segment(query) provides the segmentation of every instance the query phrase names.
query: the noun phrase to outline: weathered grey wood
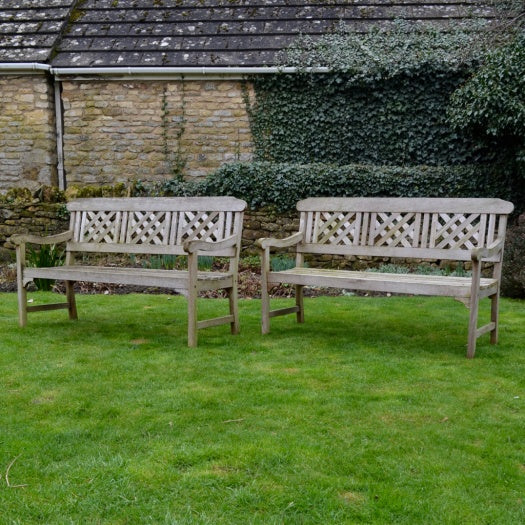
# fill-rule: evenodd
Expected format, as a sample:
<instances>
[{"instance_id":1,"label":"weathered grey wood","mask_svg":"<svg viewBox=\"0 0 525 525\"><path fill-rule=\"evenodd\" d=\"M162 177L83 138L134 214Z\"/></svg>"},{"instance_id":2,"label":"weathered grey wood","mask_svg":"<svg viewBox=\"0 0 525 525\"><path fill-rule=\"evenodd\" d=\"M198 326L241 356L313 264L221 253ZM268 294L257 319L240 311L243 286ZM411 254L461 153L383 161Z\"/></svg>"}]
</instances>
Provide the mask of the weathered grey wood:
<instances>
[{"instance_id":1,"label":"weathered grey wood","mask_svg":"<svg viewBox=\"0 0 525 525\"><path fill-rule=\"evenodd\" d=\"M398 247L393 248L372 246L345 246L325 244L321 245L315 244L298 244L297 249L300 253L319 254L324 254L348 256L392 257L401 258L424 259L442 259L462 261L470 261L472 257L471 251L467 250L443 249L404 248ZM499 261L499 254L483 259L490 261Z\"/></svg>"},{"instance_id":2,"label":"weathered grey wood","mask_svg":"<svg viewBox=\"0 0 525 525\"><path fill-rule=\"evenodd\" d=\"M68 305L68 311L69 319L74 320L78 320L78 315L74 287L74 281L66 280L65 282L66 294L66 298ZM75 264L75 256L73 252L67 251L65 259L65 265L70 266Z\"/></svg>"},{"instance_id":3,"label":"weathered grey wood","mask_svg":"<svg viewBox=\"0 0 525 525\"><path fill-rule=\"evenodd\" d=\"M300 213L300 231L284 239L260 238L256 244L262 249L262 331L267 334L270 329L270 318L296 312L298 322L304 322L303 286L336 287L346 289L424 295L450 296L464 303L470 310L467 357L474 357L477 336L491 332L491 343L497 343L498 325L498 305L506 222L506 218L513 208L512 203L496 199L388 198L322 198L306 199L298 203L297 208ZM304 267L304 254L379 257L396 257L406 259L429 259L471 261L473 266L473 278L427 275L345 271ZM296 285L296 307L270 310L269 287L282 283ZM293 247L296 251L296 267L285 271L270 271L270 250ZM479 300L487 297L491 298L491 322L483 327L477 328ZM494 262L493 278L481 278L481 263Z\"/></svg>"},{"instance_id":4,"label":"weathered grey wood","mask_svg":"<svg viewBox=\"0 0 525 525\"><path fill-rule=\"evenodd\" d=\"M34 268L27 268L25 272L24 283L26 285L35 278L39 278L72 281L97 282L112 284L133 285L155 287L170 289L186 289L190 280L189 272L185 270L171 270L90 266L77 266L69 267L65 266ZM198 291L203 291L209 289L214 290L222 287L222 285L232 286L233 274L222 272L197 272L197 281L196 286Z\"/></svg>"},{"instance_id":5,"label":"weathered grey wood","mask_svg":"<svg viewBox=\"0 0 525 525\"><path fill-rule=\"evenodd\" d=\"M299 313L299 307L297 306L292 306L294 307L290 307L278 309L273 310L269 312L269 317L273 317L285 315L293 313Z\"/></svg>"},{"instance_id":6,"label":"weathered grey wood","mask_svg":"<svg viewBox=\"0 0 525 525\"><path fill-rule=\"evenodd\" d=\"M317 211L392 212L415 212L438 213L442 212L455 213L473 213L471 212L510 214L513 210L512 203L500 199L488 198L372 198L362 197L352 198L316 197L302 200L297 203L297 211Z\"/></svg>"},{"instance_id":7,"label":"weathered grey wood","mask_svg":"<svg viewBox=\"0 0 525 525\"><path fill-rule=\"evenodd\" d=\"M197 298L198 292L197 287L198 257L197 253L190 253L188 257L188 284L187 288L188 292L187 300L188 302L188 346L193 347L197 346L197 332L198 328L197 307Z\"/></svg>"},{"instance_id":8,"label":"weathered grey wood","mask_svg":"<svg viewBox=\"0 0 525 525\"><path fill-rule=\"evenodd\" d=\"M35 244L39 245L48 244L56 244L67 241L73 237L73 231L67 231L56 235L47 236L45 237L29 234L15 234L10 237L10 241L17 246L19 246L22 244Z\"/></svg>"},{"instance_id":9,"label":"weathered grey wood","mask_svg":"<svg viewBox=\"0 0 525 525\"><path fill-rule=\"evenodd\" d=\"M488 324L478 328L476 331L476 338L480 337L480 336L493 331L495 327L495 323L493 322L488 323Z\"/></svg>"},{"instance_id":10,"label":"weathered grey wood","mask_svg":"<svg viewBox=\"0 0 525 525\"><path fill-rule=\"evenodd\" d=\"M210 327L218 326L224 324L230 324L234 322L234 315L226 315L228 316L219 317L205 320L197 322L197 328L200 329Z\"/></svg>"},{"instance_id":11,"label":"weathered grey wood","mask_svg":"<svg viewBox=\"0 0 525 525\"><path fill-rule=\"evenodd\" d=\"M19 325L22 327L26 326L27 322L27 294L24 282L23 272L26 265L26 252L24 243L20 243L16 245L16 257L17 261L16 265L17 269L17 279L18 301Z\"/></svg>"},{"instance_id":12,"label":"weathered grey wood","mask_svg":"<svg viewBox=\"0 0 525 525\"><path fill-rule=\"evenodd\" d=\"M294 269L278 272L271 272L268 278L268 284L273 285L284 282L294 285L330 287L345 289L362 290L410 294L447 296L452 297L470 297L471 291L471 277L432 276L412 274L399 274L322 269L316 268L294 268ZM480 289L487 294L493 294L499 284L493 279L487 278L480 281Z\"/></svg>"},{"instance_id":13,"label":"weathered grey wood","mask_svg":"<svg viewBox=\"0 0 525 525\"><path fill-rule=\"evenodd\" d=\"M470 296L470 312L468 332L468 340L467 355L469 358L473 358L475 353L477 337L477 326L479 303L479 287L481 272L481 265L479 260L473 258L472 265L472 288Z\"/></svg>"},{"instance_id":14,"label":"weathered grey wood","mask_svg":"<svg viewBox=\"0 0 525 525\"><path fill-rule=\"evenodd\" d=\"M36 305L28 306L27 309L28 312L47 311L52 310L65 309L69 307L69 303L52 303L54 304L50 304Z\"/></svg>"},{"instance_id":15,"label":"weathered grey wood","mask_svg":"<svg viewBox=\"0 0 525 525\"><path fill-rule=\"evenodd\" d=\"M235 212L244 211L246 207L246 203L239 199L232 197L222 197L147 197L125 198L93 198L77 199L68 203L67 207L69 211L89 211L93 210L102 211L164 211L168 212L179 211L188 211L192 212L207 211L214 211Z\"/></svg>"},{"instance_id":16,"label":"weathered grey wood","mask_svg":"<svg viewBox=\"0 0 525 525\"><path fill-rule=\"evenodd\" d=\"M78 317L73 283L78 281L136 285L172 289L186 296L188 300L188 346L197 346L197 329L230 323L232 333L239 333L238 300L237 296L238 262L241 244L243 211L247 205L244 201L230 197L189 197L185 198L152 198L80 199L69 203L68 208L71 213L70 230L58 235L43 237L31 235L17 235L12 238L17 246L17 266L19 322L22 327L27 323L27 312L55 308L51 306L27 306L26 285L35 278L64 280L66 284L66 302L59 308L68 308L70 320ZM150 255L175 255L188 257L188 270L163 270L139 268L84 266L75 264L75 253L128 253ZM66 258L64 266L45 268L26 267L25 243L53 244L66 241ZM197 299L199 291L226 289L229 299L229 315L211 320L197 321ZM229 258L229 268L226 272L198 271L198 253Z\"/></svg>"},{"instance_id":17,"label":"weathered grey wood","mask_svg":"<svg viewBox=\"0 0 525 525\"><path fill-rule=\"evenodd\" d=\"M303 232L299 232L290 236L282 239L266 238L261 238L256 241L256 245L262 249L274 247L275 248L280 248L289 247L297 244L302 241L303 237Z\"/></svg>"}]
</instances>

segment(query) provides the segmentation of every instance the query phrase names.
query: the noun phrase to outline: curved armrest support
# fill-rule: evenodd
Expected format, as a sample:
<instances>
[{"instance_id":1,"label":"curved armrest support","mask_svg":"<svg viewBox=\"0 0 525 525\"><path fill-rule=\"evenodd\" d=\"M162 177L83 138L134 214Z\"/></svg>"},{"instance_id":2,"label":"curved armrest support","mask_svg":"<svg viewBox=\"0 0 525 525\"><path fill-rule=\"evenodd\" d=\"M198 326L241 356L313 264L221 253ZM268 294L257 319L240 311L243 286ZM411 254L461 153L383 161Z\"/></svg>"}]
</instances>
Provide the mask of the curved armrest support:
<instances>
[{"instance_id":1,"label":"curved armrest support","mask_svg":"<svg viewBox=\"0 0 525 525\"><path fill-rule=\"evenodd\" d=\"M183 245L183 250L189 254L195 253L201 251L211 252L221 250L227 248L233 247L237 244L238 240L238 235L234 235L219 241L215 242L211 242L198 240L186 241Z\"/></svg>"},{"instance_id":2,"label":"curved armrest support","mask_svg":"<svg viewBox=\"0 0 525 525\"><path fill-rule=\"evenodd\" d=\"M476 248L471 251L471 259L474 261L480 261L484 259L493 257L502 251L503 247L504 240L501 238L493 242L488 247L482 248Z\"/></svg>"},{"instance_id":3,"label":"curved armrest support","mask_svg":"<svg viewBox=\"0 0 525 525\"><path fill-rule=\"evenodd\" d=\"M268 238L261 238L257 240L255 244L260 248L264 250L265 249L274 247L275 248L283 248L293 246L303 241L304 236L302 232L298 232L290 236L282 239Z\"/></svg>"},{"instance_id":4,"label":"curved armrest support","mask_svg":"<svg viewBox=\"0 0 525 525\"><path fill-rule=\"evenodd\" d=\"M73 238L73 232L70 230L58 234L44 237L36 235L30 234L15 234L10 237L10 241L17 246L27 243L42 245L49 244L55 244L63 242L67 242Z\"/></svg>"}]
</instances>

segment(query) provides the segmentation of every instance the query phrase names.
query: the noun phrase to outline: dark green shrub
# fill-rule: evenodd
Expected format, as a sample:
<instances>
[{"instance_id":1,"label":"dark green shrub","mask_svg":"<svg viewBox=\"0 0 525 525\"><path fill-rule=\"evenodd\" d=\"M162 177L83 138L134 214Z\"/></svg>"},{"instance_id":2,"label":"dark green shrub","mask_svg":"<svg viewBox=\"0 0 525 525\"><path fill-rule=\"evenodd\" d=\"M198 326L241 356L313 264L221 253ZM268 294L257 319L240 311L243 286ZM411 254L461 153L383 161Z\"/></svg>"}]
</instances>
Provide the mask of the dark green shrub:
<instances>
[{"instance_id":1,"label":"dark green shrub","mask_svg":"<svg viewBox=\"0 0 525 525\"><path fill-rule=\"evenodd\" d=\"M508 229L505 247L502 280L502 295L515 298L525 298L525 220L522 219L520 223L515 226Z\"/></svg>"},{"instance_id":2,"label":"dark green shrub","mask_svg":"<svg viewBox=\"0 0 525 525\"><path fill-rule=\"evenodd\" d=\"M499 172L496 166L416 166L412 167L361 165L356 164L344 166L321 164L278 164L263 162L259 163L235 163L224 165L201 183L199 189L200 195L230 195L245 199L253 210L267 206L273 206L282 211L295 209L297 201L304 198L316 196L376 196L401 197L500 197L517 203L520 199L518 192L509 176Z\"/></svg>"}]
</instances>

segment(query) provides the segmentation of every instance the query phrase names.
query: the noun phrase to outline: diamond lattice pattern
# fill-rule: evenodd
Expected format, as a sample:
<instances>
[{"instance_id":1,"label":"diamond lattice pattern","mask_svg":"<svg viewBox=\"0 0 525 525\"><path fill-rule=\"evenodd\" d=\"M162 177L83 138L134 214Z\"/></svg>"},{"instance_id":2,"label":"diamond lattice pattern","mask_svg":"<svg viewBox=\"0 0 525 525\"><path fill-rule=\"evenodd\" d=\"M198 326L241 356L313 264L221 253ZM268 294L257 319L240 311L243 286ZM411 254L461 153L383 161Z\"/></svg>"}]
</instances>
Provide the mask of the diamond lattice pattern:
<instances>
[{"instance_id":1,"label":"diamond lattice pattern","mask_svg":"<svg viewBox=\"0 0 525 525\"><path fill-rule=\"evenodd\" d=\"M359 226L356 220L356 213L320 212L316 216L312 242L321 244L344 245L351 245L357 242L359 235Z\"/></svg>"},{"instance_id":2,"label":"diamond lattice pattern","mask_svg":"<svg viewBox=\"0 0 525 525\"><path fill-rule=\"evenodd\" d=\"M165 245L180 244L188 240L220 241L229 236L234 234L235 223L231 212L161 212L141 211L125 212L87 211L82 214L80 228L76 239L82 242L144 244Z\"/></svg>"},{"instance_id":3,"label":"diamond lattice pattern","mask_svg":"<svg viewBox=\"0 0 525 525\"><path fill-rule=\"evenodd\" d=\"M478 214L471 214L466 216L462 214L448 214L442 213L434 215L433 227L431 234L431 247L442 248L471 249L476 247L483 246L485 229L485 216Z\"/></svg>"}]
</instances>

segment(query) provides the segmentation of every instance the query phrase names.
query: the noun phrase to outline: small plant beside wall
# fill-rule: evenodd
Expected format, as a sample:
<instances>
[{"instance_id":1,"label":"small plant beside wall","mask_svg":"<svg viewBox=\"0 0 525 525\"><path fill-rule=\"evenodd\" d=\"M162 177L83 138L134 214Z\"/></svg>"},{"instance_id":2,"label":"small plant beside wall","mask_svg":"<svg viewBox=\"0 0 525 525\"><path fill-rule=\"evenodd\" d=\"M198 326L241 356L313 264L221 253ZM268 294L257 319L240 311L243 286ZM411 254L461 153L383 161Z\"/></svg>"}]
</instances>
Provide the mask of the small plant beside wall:
<instances>
[{"instance_id":1,"label":"small plant beside wall","mask_svg":"<svg viewBox=\"0 0 525 525\"><path fill-rule=\"evenodd\" d=\"M35 267L51 267L64 265L64 252L57 249L56 245L42 245L38 251L32 248L29 249L27 255L27 260L28 266ZM35 278L34 282L38 290L43 291L49 291L53 288L55 281L48 279Z\"/></svg>"}]
</instances>

